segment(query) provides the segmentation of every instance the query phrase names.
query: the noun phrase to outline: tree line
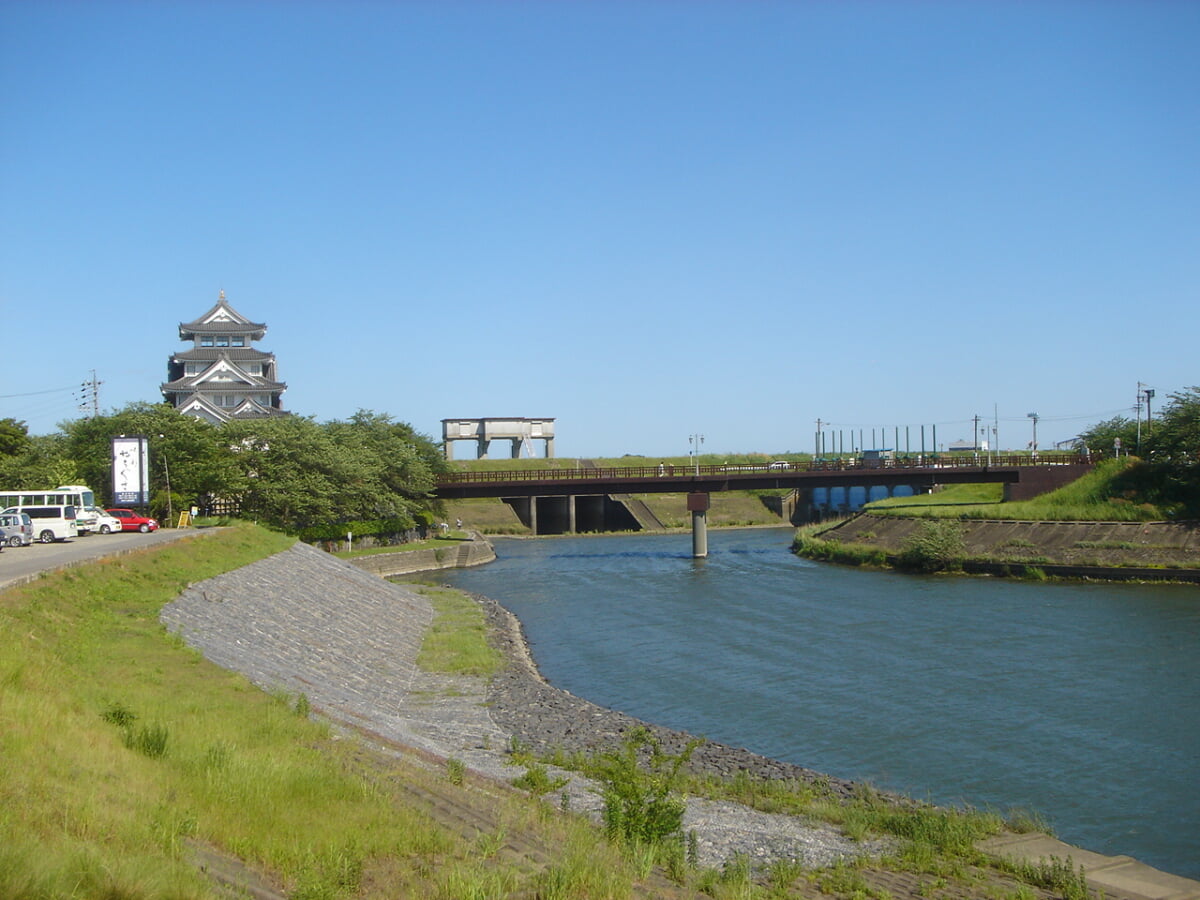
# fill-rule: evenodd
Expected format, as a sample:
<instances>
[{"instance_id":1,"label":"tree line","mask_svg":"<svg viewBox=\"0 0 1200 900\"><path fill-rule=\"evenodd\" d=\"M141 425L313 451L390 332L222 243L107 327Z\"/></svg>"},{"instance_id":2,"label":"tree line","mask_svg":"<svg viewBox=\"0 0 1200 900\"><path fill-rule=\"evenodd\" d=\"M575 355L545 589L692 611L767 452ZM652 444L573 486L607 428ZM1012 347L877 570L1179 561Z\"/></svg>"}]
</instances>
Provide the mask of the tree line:
<instances>
[{"instance_id":1,"label":"tree line","mask_svg":"<svg viewBox=\"0 0 1200 900\"><path fill-rule=\"evenodd\" d=\"M448 467L439 448L431 439L385 414L361 410L348 419L323 422L297 415L233 421L218 425L178 412L168 404L135 403L110 414L61 423L55 435L29 436L23 423L10 419L0 420L0 485L5 489L34 489L81 483L92 487L101 503L112 498L111 438L122 435L147 437L150 460L150 513L163 520L173 510L224 508L309 540L334 539L352 530L356 535L398 536L432 523L441 511L432 494L437 478Z\"/></svg>"},{"instance_id":2,"label":"tree line","mask_svg":"<svg viewBox=\"0 0 1200 900\"><path fill-rule=\"evenodd\" d=\"M434 440L385 414L360 410L347 420L319 421L296 415L213 424L178 412L168 404L134 403L110 414L64 422L53 435L30 436L23 422L0 418L0 488L20 490L86 483L102 501L112 499L111 438L122 435L147 437L150 451L150 513L164 520L171 511L225 504L238 514L310 540L337 539L350 530L357 535L399 536L433 523L443 512L432 494L438 477L449 468ZM1185 517L1200 517L1200 386L1172 393L1156 418L1139 421L1122 415L1096 424L1079 435L1080 446L1109 455L1115 446L1142 461L1126 470L1118 485L1131 499L1154 503Z\"/></svg>"},{"instance_id":3,"label":"tree line","mask_svg":"<svg viewBox=\"0 0 1200 900\"><path fill-rule=\"evenodd\" d=\"M1151 503L1168 511L1177 518L1200 518L1200 387L1193 386L1171 394L1158 417L1141 419L1118 416L1098 423L1079 435L1080 446L1110 454L1118 448L1120 454L1136 458L1139 462L1126 468L1113 486L1130 500Z\"/></svg>"},{"instance_id":4,"label":"tree line","mask_svg":"<svg viewBox=\"0 0 1200 900\"><path fill-rule=\"evenodd\" d=\"M1170 395L1166 404L1157 418L1134 419L1122 415L1098 423L1079 435L1080 444L1094 451L1112 452L1118 446L1122 454L1134 455L1147 460L1159 459L1194 463L1200 460L1197 455L1200 450L1200 387L1191 387Z\"/></svg>"}]
</instances>

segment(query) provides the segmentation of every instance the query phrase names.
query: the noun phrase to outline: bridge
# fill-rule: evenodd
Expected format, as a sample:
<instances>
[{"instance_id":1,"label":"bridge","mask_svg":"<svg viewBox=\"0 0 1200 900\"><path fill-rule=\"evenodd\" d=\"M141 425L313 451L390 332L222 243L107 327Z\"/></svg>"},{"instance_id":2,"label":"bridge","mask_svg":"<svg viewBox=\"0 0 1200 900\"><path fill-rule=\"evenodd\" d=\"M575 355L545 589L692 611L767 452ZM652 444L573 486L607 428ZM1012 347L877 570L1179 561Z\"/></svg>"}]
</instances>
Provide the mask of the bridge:
<instances>
[{"instance_id":1,"label":"bridge","mask_svg":"<svg viewBox=\"0 0 1200 900\"><path fill-rule=\"evenodd\" d=\"M620 494L687 493L693 528L693 556L707 556L705 514L713 491L792 490L810 498L813 487L885 486L890 492L900 485L910 486L915 493L931 491L935 485L962 483L1003 483L1005 500L1023 500L1054 489L1077 478L1092 468L1092 461L1075 454L1010 455L966 454L882 459L846 459L781 462L759 465L697 465L523 469L447 473L439 478L434 494L440 499L499 497L514 504L524 499L526 517L536 535L539 501L551 501L545 511L568 522L567 531L576 531L576 501L586 496L599 500Z\"/></svg>"}]
</instances>

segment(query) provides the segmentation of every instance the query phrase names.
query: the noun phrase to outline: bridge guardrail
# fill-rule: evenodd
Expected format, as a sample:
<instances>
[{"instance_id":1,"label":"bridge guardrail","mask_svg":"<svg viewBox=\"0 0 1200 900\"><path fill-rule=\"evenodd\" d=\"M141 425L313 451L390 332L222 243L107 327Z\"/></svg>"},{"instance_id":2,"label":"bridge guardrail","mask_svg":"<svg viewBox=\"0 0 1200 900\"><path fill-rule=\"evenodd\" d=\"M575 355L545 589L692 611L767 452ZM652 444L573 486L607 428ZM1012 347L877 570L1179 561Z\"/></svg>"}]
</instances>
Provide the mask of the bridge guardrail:
<instances>
[{"instance_id":1,"label":"bridge guardrail","mask_svg":"<svg viewBox=\"0 0 1200 900\"><path fill-rule=\"evenodd\" d=\"M700 476L713 476L776 472L814 472L889 469L927 470L941 468L999 468L1085 464L1096 461L1097 456L1086 457L1076 453L1046 453L1036 457L1026 454L973 454L928 454L877 460L864 460L856 457L754 465L663 465L624 467L597 467L566 469L521 469L447 473L437 480L442 485L529 482L553 483L581 480L645 480L672 479L680 482Z\"/></svg>"}]
</instances>

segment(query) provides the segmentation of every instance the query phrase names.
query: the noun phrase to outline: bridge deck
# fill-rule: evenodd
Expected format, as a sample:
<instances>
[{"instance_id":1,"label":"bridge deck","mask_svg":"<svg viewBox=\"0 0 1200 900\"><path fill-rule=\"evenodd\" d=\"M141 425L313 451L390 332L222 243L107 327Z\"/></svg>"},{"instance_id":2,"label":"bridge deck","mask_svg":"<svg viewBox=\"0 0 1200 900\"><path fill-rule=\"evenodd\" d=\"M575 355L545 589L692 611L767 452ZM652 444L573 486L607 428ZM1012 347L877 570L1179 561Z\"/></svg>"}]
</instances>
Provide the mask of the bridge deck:
<instances>
[{"instance_id":1,"label":"bridge deck","mask_svg":"<svg viewBox=\"0 0 1200 900\"><path fill-rule=\"evenodd\" d=\"M439 479L435 493L441 499L628 493L707 492L782 489L863 484L877 485L902 484L921 486L956 483L1019 483L1023 472L1050 467L1069 467L1074 470L1088 470L1092 465L1074 454L1045 454L1037 458L1029 456L950 456L862 461L852 459L754 465L653 466L558 469L522 469L448 473Z\"/></svg>"}]
</instances>

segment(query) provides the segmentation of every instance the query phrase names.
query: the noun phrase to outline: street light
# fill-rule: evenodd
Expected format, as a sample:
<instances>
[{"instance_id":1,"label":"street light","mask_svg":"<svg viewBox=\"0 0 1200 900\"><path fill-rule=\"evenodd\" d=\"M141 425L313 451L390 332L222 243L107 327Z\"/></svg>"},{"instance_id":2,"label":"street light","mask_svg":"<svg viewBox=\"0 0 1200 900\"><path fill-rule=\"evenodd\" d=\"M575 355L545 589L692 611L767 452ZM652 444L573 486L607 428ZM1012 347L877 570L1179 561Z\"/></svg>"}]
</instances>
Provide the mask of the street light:
<instances>
[{"instance_id":1,"label":"street light","mask_svg":"<svg viewBox=\"0 0 1200 900\"><path fill-rule=\"evenodd\" d=\"M1037 429L1037 424L1039 417L1038 413L1030 412L1026 416L1032 419L1033 434L1032 449L1032 455L1036 460L1038 452Z\"/></svg>"},{"instance_id":2,"label":"street light","mask_svg":"<svg viewBox=\"0 0 1200 900\"><path fill-rule=\"evenodd\" d=\"M704 441L704 435L700 434L694 434L689 436L689 444L693 446L693 450L689 452L693 453L694 465L694 470L697 477L699 474L699 464L698 460L700 447Z\"/></svg>"}]
</instances>

